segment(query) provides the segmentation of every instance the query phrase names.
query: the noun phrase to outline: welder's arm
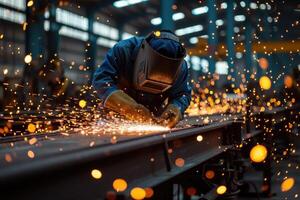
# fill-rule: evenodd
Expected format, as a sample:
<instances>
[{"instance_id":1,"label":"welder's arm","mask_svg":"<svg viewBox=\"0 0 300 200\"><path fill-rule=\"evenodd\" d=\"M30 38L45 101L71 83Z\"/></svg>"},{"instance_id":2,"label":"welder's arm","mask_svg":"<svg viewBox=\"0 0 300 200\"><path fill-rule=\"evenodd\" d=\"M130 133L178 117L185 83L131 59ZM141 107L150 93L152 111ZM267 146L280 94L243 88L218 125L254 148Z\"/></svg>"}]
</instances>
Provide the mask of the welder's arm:
<instances>
[{"instance_id":1,"label":"welder's arm","mask_svg":"<svg viewBox=\"0 0 300 200\"><path fill-rule=\"evenodd\" d=\"M189 85L188 84L188 70L187 65L188 64L184 63L181 71L174 85L171 89L170 94L170 99L171 99L170 103L167 107L163 113L160 118L163 120L163 124L164 124L171 128L175 126L183 117L183 115L185 111L189 105L191 100L191 89Z\"/></svg>"},{"instance_id":2,"label":"welder's arm","mask_svg":"<svg viewBox=\"0 0 300 200\"><path fill-rule=\"evenodd\" d=\"M98 96L102 101L103 102L105 102L108 96L113 92L117 90L118 90L117 83L118 76L121 69L119 64L124 63L127 61L124 57L122 48L117 45L116 45L111 49L109 50L106 56L104 61L99 68L96 69L93 76L93 80L92 84L96 91Z\"/></svg>"},{"instance_id":3,"label":"welder's arm","mask_svg":"<svg viewBox=\"0 0 300 200\"><path fill-rule=\"evenodd\" d=\"M121 90L116 90L109 95L104 104L105 107L112 110L117 112L129 119L133 121L142 122L148 122L148 123L152 122L152 117L151 113L147 108L140 104L139 104L133 99L128 95Z\"/></svg>"}]
</instances>

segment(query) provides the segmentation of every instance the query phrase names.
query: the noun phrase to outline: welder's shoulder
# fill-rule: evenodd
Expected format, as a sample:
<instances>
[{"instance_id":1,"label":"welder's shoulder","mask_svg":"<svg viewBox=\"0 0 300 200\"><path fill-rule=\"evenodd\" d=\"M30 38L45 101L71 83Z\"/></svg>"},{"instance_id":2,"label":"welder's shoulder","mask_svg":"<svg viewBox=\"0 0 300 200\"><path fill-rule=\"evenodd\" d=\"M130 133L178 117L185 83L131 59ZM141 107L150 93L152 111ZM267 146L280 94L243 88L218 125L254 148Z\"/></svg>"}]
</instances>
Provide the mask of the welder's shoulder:
<instances>
[{"instance_id":1,"label":"welder's shoulder","mask_svg":"<svg viewBox=\"0 0 300 200\"><path fill-rule=\"evenodd\" d=\"M128 51L132 51L135 47L141 43L142 38L136 37L131 37L131 38L119 41L113 48L122 49Z\"/></svg>"},{"instance_id":2,"label":"welder's shoulder","mask_svg":"<svg viewBox=\"0 0 300 200\"><path fill-rule=\"evenodd\" d=\"M181 71L183 72L187 72L188 70L188 65L186 61L184 59L181 66Z\"/></svg>"}]
</instances>

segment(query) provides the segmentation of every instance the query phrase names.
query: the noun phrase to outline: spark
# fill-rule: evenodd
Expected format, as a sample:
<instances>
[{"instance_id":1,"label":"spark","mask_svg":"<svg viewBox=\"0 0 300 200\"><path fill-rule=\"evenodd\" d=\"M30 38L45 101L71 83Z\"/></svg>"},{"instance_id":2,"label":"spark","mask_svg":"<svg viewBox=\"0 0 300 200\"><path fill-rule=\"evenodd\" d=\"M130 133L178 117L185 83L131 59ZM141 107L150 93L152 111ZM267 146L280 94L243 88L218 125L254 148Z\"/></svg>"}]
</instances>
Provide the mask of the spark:
<instances>
[{"instance_id":1,"label":"spark","mask_svg":"<svg viewBox=\"0 0 300 200\"><path fill-rule=\"evenodd\" d=\"M127 188L127 183L124 179L118 178L119 179L115 179L113 182L113 188L118 192L122 192L126 190Z\"/></svg>"},{"instance_id":2,"label":"spark","mask_svg":"<svg viewBox=\"0 0 300 200\"><path fill-rule=\"evenodd\" d=\"M96 179L100 179L102 176L102 172L101 171L97 169L93 169L91 172L92 177Z\"/></svg>"}]
</instances>

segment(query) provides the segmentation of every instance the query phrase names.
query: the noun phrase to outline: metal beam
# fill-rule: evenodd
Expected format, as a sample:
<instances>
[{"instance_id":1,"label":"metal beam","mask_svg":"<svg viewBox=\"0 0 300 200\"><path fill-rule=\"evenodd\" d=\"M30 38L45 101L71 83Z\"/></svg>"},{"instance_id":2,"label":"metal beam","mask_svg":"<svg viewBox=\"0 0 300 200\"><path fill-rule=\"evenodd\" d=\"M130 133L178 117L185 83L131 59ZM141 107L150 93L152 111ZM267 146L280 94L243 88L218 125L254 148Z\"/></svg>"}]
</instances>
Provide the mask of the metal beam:
<instances>
[{"instance_id":1,"label":"metal beam","mask_svg":"<svg viewBox=\"0 0 300 200\"><path fill-rule=\"evenodd\" d=\"M225 149L230 148L237 144L241 144L241 134L240 130L233 127L238 126L233 122L220 122L222 123L208 125L204 127L189 128L172 132L172 134L159 133L151 136L140 137L135 139L132 138L114 145L95 145L93 148L89 147L80 147L77 149L61 152L56 151L49 156L41 155L37 158L29 161L25 159L14 160L13 166L0 168L0 185L4 192L2 196L6 197L6 195L13 199L18 199L25 196L31 199L39 199L41 195L52 194L48 198L55 196L60 199L73 198L96 199L94 198L104 199L108 191L111 191L111 187L114 180L118 177L125 179L129 183L128 188L138 187L154 187L175 177L203 163L216 156L223 154ZM94 169L100 169L103 174L103 176L100 182L92 178L90 172ZM186 163L183 167L178 167L174 164L177 157L183 157ZM13 186L22 186L18 192L11 193L9 189ZM206 142L200 144L195 138L200 134L203 136ZM70 138L60 138L59 143L70 143ZM24 147L16 150L19 154L28 152ZM129 197L130 189L121 194ZM139 163L139 169L132 167L135 163ZM168 153L169 146L173 151L172 155ZM155 158L155 162L148 162L151 157ZM47 173L47 178L39 178ZM35 192L31 192L29 188L35 188ZM65 192L58 192L63 188ZM224 141L230 142L230 144L224 143ZM180 141L180 148L177 146ZM163 138L162 134L167 134ZM48 150L52 148L48 146ZM87 193L83 191L91 191Z\"/></svg>"}]
</instances>

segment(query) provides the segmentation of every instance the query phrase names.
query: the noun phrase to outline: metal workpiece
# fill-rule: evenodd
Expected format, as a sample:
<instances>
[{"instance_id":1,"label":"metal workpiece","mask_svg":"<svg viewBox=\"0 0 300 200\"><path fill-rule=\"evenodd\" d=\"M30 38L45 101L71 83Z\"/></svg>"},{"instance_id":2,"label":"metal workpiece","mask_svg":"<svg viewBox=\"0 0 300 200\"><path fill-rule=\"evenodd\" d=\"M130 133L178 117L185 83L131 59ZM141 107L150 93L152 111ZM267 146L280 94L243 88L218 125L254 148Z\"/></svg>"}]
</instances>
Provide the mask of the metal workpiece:
<instances>
[{"instance_id":1,"label":"metal workpiece","mask_svg":"<svg viewBox=\"0 0 300 200\"><path fill-rule=\"evenodd\" d=\"M124 178L128 183L128 188L137 187L154 187L222 153L228 146L223 146L221 141L223 134L232 134L224 131L233 125L232 121L223 123L210 125L204 127L194 128L190 128L167 133L162 133L128 140L119 142L113 145L109 144L96 146L89 148L76 149L52 155L47 155L43 157L27 161L16 161L15 165L7 166L0 169L0 177L1 187L8 191L7 195L15 198L25 196L31 199L36 199L42 194L48 193L47 198L52 198L54 194L58 198L77 198L84 195L84 198L104 198L107 192L112 190L112 183L115 178ZM90 173L93 168L101 169L103 176L99 181L93 180ZM185 164L181 168L175 165L177 157L184 159ZM11 194L9 191L11 187L16 187L20 188L19 192ZM198 142L196 138L199 134L203 137L203 141ZM67 142L68 138L61 138L60 143ZM15 148L16 155L23 149ZM29 188L35 188L35 192L31 192ZM59 192L64 187L64 193ZM90 191L88 194L83 191Z\"/></svg>"}]
</instances>

